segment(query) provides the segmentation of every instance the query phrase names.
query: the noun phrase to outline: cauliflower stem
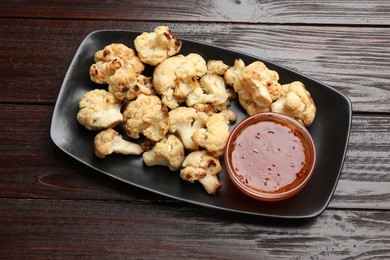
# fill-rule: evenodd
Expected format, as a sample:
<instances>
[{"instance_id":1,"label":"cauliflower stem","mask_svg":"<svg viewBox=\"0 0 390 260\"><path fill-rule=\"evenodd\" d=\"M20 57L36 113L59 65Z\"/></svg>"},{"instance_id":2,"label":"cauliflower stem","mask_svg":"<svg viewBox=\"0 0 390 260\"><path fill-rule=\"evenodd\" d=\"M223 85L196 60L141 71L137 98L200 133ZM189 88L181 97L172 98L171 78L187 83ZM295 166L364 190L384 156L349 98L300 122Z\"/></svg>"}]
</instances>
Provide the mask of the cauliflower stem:
<instances>
[{"instance_id":1,"label":"cauliflower stem","mask_svg":"<svg viewBox=\"0 0 390 260\"><path fill-rule=\"evenodd\" d=\"M105 158L105 156L114 153L129 155L140 155L143 151L142 147L135 143L128 141L124 140L120 134L115 130L110 128L102 131L95 136L94 143L94 147L96 156L100 158Z\"/></svg>"},{"instance_id":2,"label":"cauliflower stem","mask_svg":"<svg viewBox=\"0 0 390 260\"><path fill-rule=\"evenodd\" d=\"M206 174L203 178L199 179L199 182L204 188L208 194L215 194L221 187L221 185L219 181L217 176L215 175L210 174Z\"/></svg>"},{"instance_id":3,"label":"cauliflower stem","mask_svg":"<svg viewBox=\"0 0 390 260\"><path fill-rule=\"evenodd\" d=\"M195 108L183 107L179 107L170 111L168 117L169 131L172 133L177 133L185 148L191 151L198 150L199 146L192 140L192 137L195 131L196 131L204 126L208 117L207 113L197 111Z\"/></svg>"},{"instance_id":4,"label":"cauliflower stem","mask_svg":"<svg viewBox=\"0 0 390 260\"><path fill-rule=\"evenodd\" d=\"M211 156L204 150L201 151L195 151L190 153L184 160L182 165L182 169L180 173L180 177L184 180L188 181L192 183L198 180L205 189L208 194L214 194L222 187L216 175L223 169L218 159Z\"/></svg>"},{"instance_id":5,"label":"cauliflower stem","mask_svg":"<svg viewBox=\"0 0 390 260\"><path fill-rule=\"evenodd\" d=\"M185 153L184 147L180 140L175 135L169 135L159 142L150 150L143 153L143 159L146 165L149 166L159 165L166 166L172 171L176 171L180 169L183 162L185 158L184 152Z\"/></svg>"}]
</instances>

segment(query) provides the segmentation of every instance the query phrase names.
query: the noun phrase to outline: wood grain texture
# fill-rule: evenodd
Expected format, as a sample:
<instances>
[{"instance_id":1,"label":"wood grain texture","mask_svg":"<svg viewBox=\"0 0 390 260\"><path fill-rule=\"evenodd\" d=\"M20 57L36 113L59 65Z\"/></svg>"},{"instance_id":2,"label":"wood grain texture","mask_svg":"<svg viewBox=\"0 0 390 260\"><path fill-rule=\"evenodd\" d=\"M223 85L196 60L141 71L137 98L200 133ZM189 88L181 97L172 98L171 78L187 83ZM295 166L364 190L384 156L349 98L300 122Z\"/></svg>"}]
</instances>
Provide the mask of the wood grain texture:
<instances>
[{"instance_id":1,"label":"wood grain texture","mask_svg":"<svg viewBox=\"0 0 390 260\"><path fill-rule=\"evenodd\" d=\"M86 258L91 259L114 259L118 258L135 259L245 259L294 258L311 259L372 258L377 259L390 257L390 213L373 211L344 211L330 210L314 220L302 222L293 222L245 217L239 218L235 215L222 215L217 212L203 208L161 203L153 204L101 201L43 200L15 199L0 199L0 258L5 259L37 258L64 259Z\"/></svg>"},{"instance_id":2,"label":"wood grain texture","mask_svg":"<svg viewBox=\"0 0 390 260\"><path fill-rule=\"evenodd\" d=\"M74 198L100 200L159 200L163 197L141 191L131 186L115 181L80 164L58 149L50 139L49 132L53 107L38 105L0 105L0 130L0 162L0 190L0 197L14 197L70 199ZM390 145L390 116L356 115L353 119L349 148L340 180L330 206L337 208L390 209Z\"/></svg>"},{"instance_id":3,"label":"wood grain texture","mask_svg":"<svg viewBox=\"0 0 390 260\"><path fill-rule=\"evenodd\" d=\"M27 0L18 1L4 0L0 2L0 17L52 18L57 19L65 18L80 19L151 21L157 20L166 22L177 21L208 22L231 22L285 24L327 24L378 25L390 25L390 5L388 1L384 0L363 1L359 0L350 1L344 0L317 1L311 0L287 1L279 0L275 1L269 0L265 1L249 0L229 0L177 1L171 0L162 2L157 0L149 1L85 1L80 0L74 1L58 0L49 2L42 0L32 2Z\"/></svg>"},{"instance_id":4,"label":"wood grain texture","mask_svg":"<svg viewBox=\"0 0 390 260\"><path fill-rule=\"evenodd\" d=\"M192 24L175 23L169 25L176 34L183 38L199 41L251 54L294 70L328 84L351 98L355 112L390 112L390 75L387 71L390 63L390 31L386 28L290 26L241 25L237 24ZM30 20L18 20L0 19L0 34L7 36L0 38L0 58L6 62L0 63L0 102L54 103L68 67L79 45L89 32L101 29L129 29L139 31L152 31L158 23L114 21Z\"/></svg>"},{"instance_id":5,"label":"wood grain texture","mask_svg":"<svg viewBox=\"0 0 390 260\"><path fill-rule=\"evenodd\" d=\"M390 3L385 0L334 0L324 1L302 0L273 0L127 1L4 0L0 2L0 113L0 259L281 259L390 259L390 73ZM303 221L291 221L234 214L191 205L130 186L99 173L76 161L58 149L50 139L49 129L54 106L63 78L81 41L92 31L104 29L119 29L150 31L160 24L167 24L177 36L251 54L284 66L326 83L348 96L353 104L353 118L349 146L343 170L333 198L324 213L314 219Z\"/></svg>"},{"instance_id":6,"label":"wood grain texture","mask_svg":"<svg viewBox=\"0 0 390 260\"><path fill-rule=\"evenodd\" d=\"M345 207L352 208L377 208L377 207L390 210L390 122L388 116L370 115L359 116L355 115L352 121L351 133L345 162L341 177L334 197L330 205L339 208ZM355 199L364 193L364 199Z\"/></svg>"}]
</instances>

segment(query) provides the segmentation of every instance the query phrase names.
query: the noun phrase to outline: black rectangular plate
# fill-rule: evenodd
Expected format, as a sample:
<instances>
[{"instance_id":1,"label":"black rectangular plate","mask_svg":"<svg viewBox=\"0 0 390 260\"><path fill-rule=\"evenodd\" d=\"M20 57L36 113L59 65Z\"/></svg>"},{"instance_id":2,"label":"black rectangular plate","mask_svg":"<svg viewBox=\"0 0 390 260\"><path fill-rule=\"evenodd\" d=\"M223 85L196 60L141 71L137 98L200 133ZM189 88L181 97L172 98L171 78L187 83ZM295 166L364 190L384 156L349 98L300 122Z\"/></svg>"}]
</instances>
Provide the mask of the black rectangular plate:
<instances>
[{"instance_id":1,"label":"black rectangular plate","mask_svg":"<svg viewBox=\"0 0 390 260\"><path fill-rule=\"evenodd\" d=\"M263 61L269 68L278 72L282 84L298 80L304 83L311 94L317 106L317 113L315 121L309 128L317 149L317 159L315 172L307 186L295 196L284 201L270 203L258 201L244 195L230 182L225 168L218 174L222 187L216 195L208 195L199 183L193 184L181 180L177 172L172 173L166 168L161 166L149 167L145 166L141 156L109 155L103 160L96 157L93 150L93 140L96 132L87 130L77 122L76 117L78 110L78 104L84 93L95 88L106 88L106 86L93 83L89 77L89 68L94 62L94 53L112 43L122 43L134 49L133 40L141 32L118 30L92 32L84 39L76 53L64 79L56 104L53 115L50 134L55 144L66 153L96 170L129 184L172 198L195 204L218 209L260 216L296 219L310 218L320 215L325 209L333 196L342 168L348 144L351 123L352 111L351 103L348 98L331 87L303 75L257 57L234 51L184 39L180 53L185 55L192 52L200 54L206 61L210 59L220 59L229 65L233 65L236 58L242 58L246 65L257 60ZM238 117L237 123L247 116L237 102L233 102L230 109L237 113Z\"/></svg>"}]
</instances>

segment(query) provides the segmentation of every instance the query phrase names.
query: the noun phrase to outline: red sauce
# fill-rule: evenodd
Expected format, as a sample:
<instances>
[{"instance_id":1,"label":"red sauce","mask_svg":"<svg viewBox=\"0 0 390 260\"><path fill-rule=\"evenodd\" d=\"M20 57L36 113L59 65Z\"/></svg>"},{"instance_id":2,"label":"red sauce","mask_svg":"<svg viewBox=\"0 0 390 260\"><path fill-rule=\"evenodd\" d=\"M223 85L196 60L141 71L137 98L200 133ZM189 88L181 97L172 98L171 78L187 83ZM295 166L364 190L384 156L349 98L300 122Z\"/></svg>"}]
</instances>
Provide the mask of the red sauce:
<instances>
[{"instance_id":1,"label":"red sauce","mask_svg":"<svg viewBox=\"0 0 390 260\"><path fill-rule=\"evenodd\" d=\"M241 132L233 143L232 158L232 163L235 173L239 180L249 188L260 191L272 193L286 190L302 177L304 176L307 167L305 162L306 160L305 150L301 140L297 135L295 131L284 125L270 121L262 121L246 128Z\"/></svg>"}]
</instances>

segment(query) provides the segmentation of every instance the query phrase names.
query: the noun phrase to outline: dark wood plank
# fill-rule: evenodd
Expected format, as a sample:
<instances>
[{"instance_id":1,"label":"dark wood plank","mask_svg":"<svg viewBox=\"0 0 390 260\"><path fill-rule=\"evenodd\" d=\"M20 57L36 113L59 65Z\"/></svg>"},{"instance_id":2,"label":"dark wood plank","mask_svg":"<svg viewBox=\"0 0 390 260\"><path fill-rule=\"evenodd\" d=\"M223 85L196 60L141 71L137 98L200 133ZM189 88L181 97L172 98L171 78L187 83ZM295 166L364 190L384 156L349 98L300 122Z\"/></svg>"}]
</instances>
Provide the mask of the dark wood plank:
<instances>
[{"instance_id":1,"label":"dark wood plank","mask_svg":"<svg viewBox=\"0 0 390 260\"><path fill-rule=\"evenodd\" d=\"M390 210L390 164L390 121L388 116L372 115L353 115L352 127L347 155L341 177L336 190L335 195L330 205L332 207L340 208L344 207L355 208L375 208L380 205L381 208ZM360 194L364 194L364 200L359 199Z\"/></svg>"},{"instance_id":2,"label":"dark wood plank","mask_svg":"<svg viewBox=\"0 0 390 260\"><path fill-rule=\"evenodd\" d=\"M117 1L47 1L5 0L0 3L0 100L0 259L115 259L119 258L176 259L264 259L285 258L322 259L363 258L390 259L390 105L390 76L388 72L390 61L390 5L386 0L274 1L219 1ZM58 149L50 139L49 130L54 104L67 69L80 43L89 32L102 29L128 29L149 32L162 23L169 25L178 37L200 41L252 54L280 64L327 83L348 96L352 100L354 113L350 143L343 171L333 199L325 212L317 218L304 221L292 221L260 218L217 211L166 198L122 183L82 165Z\"/></svg>"},{"instance_id":3,"label":"dark wood plank","mask_svg":"<svg viewBox=\"0 0 390 260\"><path fill-rule=\"evenodd\" d=\"M56 198L109 199L122 200L143 199L137 195L145 195L144 199L153 199L162 198L119 182L95 171L71 158L55 146L50 137L50 128L53 106L26 105L0 105L0 122L1 127L0 136L0 180L0 197Z\"/></svg>"},{"instance_id":4,"label":"dark wood plank","mask_svg":"<svg viewBox=\"0 0 390 260\"><path fill-rule=\"evenodd\" d=\"M390 5L386 0L365 1L360 0L350 1L343 0L319 1L310 0L290 1L279 0L275 1L257 1L253 0L235 1L187 1L148 1L112 1L108 2L100 1L71 1L60 0L47 2L42 0L32 2L27 0L19 1L5 0L0 2L0 17L52 18L57 19L61 18L84 19L98 19L102 20L113 19L141 21L139 20L153 21L158 20L168 22L174 21L233 22L258 23L286 24L290 23L307 24L327 24L390 25Z\"/></svg>"},{"instance_id":5,"label":"dark wood plank","mask_svg":"<svg viewBox=\"0 0 390 260\"><path fill-rule=\"evenodd\" d=\"M295 70L328 84L345 94L352 100L354 111L363 111L390 112L389 100L390 92L390 75L387 71L390 63L390 31L386 28L286 26L243 25L233 24L168 24L177 35L183 38L204 42L251 54ZM0 57L4 62L0 63L0 102L54 103L67 69L80 43L87 34L97 29L129 29L141 31L151 31L158 25L153 22L95 21L65 21L0 19Z\"/></svg>"},{"instance_id":6,"label":"dark wood plank","mask_svg":"<svg viewBox=\"0 0 390 260\"><path fill-rule=\"evenodd\" d=\"M115 181L82 165L60 151L50 139L49 132L53 107L49 106L29 105L10 105L0 105L0 144L0 193L0 197L52 198L67 199L71 198L109 200L159 200L161 197ZM349 148L341 178L330 206L334 208L341 208L390 209L390 145L390 116L370 115L354 115Z\"/></svg>"},{"instance_id":7,"label":"dark wood plank","mask_svg":"<svg viewBox=\"0 0 390 260\"><path fill-rule=\"evenodd\" d=\"M369 258L384 259L390 257L390 213L374 211L327 211L316 219L303 222L296 222L245 217L230 214L224 215L202 208L160 203L153 204L101 201L0 199L0 258L5 259L37 258L64 259L114 259L118 258L135 259L200 259L248 259L293 258L314 259Z\"/></svg>"}]
</instances>

